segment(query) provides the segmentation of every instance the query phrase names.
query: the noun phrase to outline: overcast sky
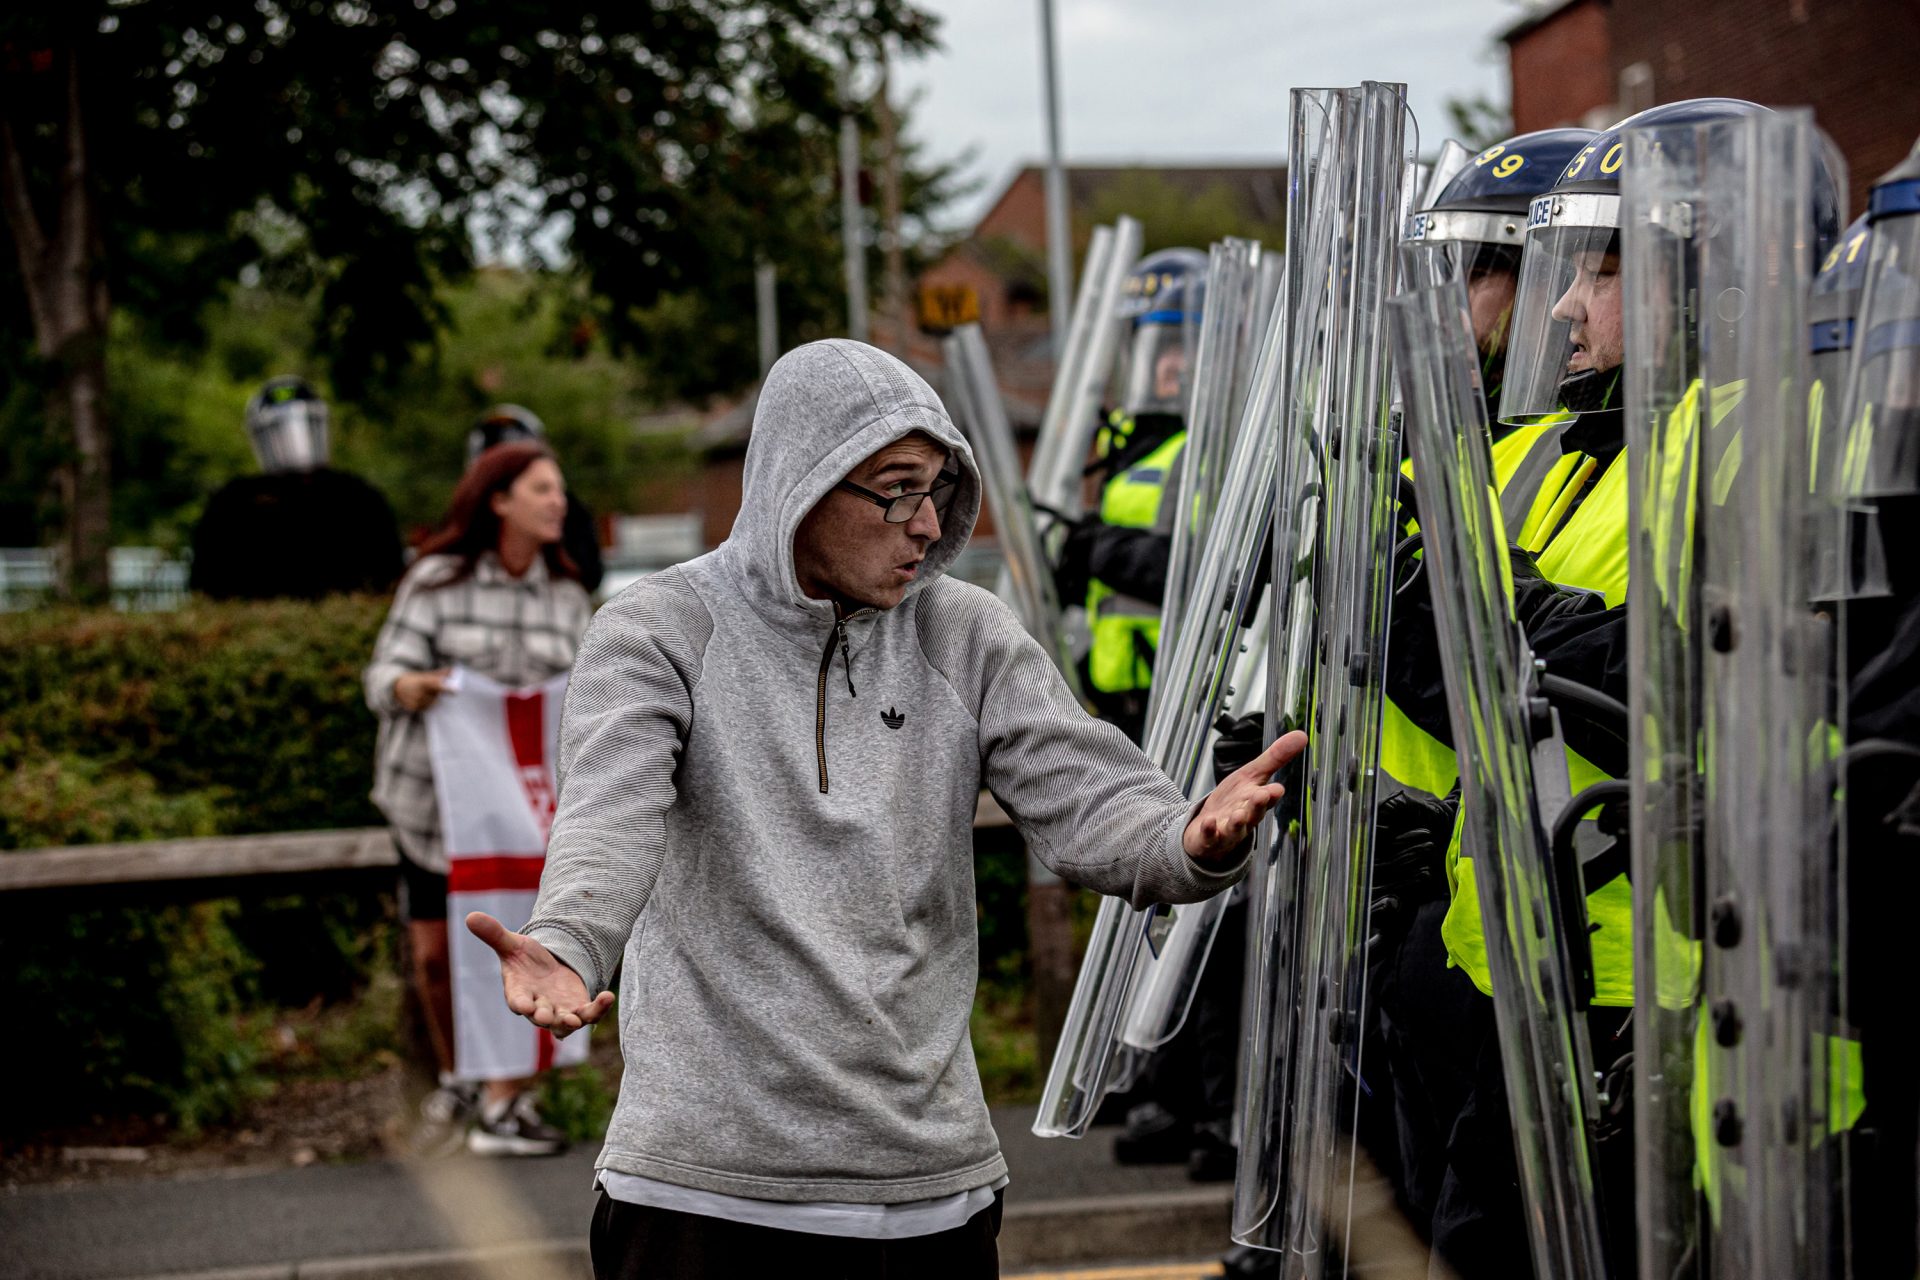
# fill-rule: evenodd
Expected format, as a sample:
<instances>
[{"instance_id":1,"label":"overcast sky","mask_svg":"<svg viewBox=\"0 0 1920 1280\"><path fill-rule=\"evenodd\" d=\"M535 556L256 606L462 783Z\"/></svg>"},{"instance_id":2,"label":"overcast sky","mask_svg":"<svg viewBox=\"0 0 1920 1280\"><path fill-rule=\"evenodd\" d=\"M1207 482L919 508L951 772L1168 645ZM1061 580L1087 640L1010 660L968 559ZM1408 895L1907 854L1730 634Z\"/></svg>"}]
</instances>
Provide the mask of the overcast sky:
<instances>
[{"instance_id":1,"label":"overcast sky","mask_svg":"<svg viewBox=\"0 0 1920 1280\"><path fill-rule=\"evenodd\" d=\"M1065 158L1068 162L1276 160L1285 154L1288 88L1350 85L1365 79L1406 82L1428 154L1447 133L1446 99L1483 94L1508 102L1504 50L1496 50L1494 35L1525 11L1517 0L1056 0ZM901 91L922 91L911 128L938 158L978 149L969 174L985 180L980 190L950 210L945 222L969 227L1020 164L1044 159L1038 0L920 0L942 18L942 51L899 68Z\"/></svg>"}]
</instances>

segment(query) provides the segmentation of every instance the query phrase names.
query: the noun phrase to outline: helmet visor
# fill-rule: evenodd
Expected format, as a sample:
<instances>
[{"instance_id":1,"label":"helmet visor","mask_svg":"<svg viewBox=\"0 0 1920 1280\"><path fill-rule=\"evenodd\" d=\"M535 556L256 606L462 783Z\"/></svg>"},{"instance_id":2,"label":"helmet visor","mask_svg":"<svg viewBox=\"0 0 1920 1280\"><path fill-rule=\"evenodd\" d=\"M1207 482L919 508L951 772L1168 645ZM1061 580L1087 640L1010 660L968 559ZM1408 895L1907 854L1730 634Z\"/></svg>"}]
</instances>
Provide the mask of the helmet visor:
<instances>
[{"instance_id":1,"label":"helmet visor","mask_svg":"<svg viewBox=\"0 0 1920 1280\"><path fill-rule=\"evenodd\" d=\"M1142 323L1133 333L1123 371L1120 405L1122 412L1130 417L1145 414L1168 414L1185 417L1190 380L1186 326L1179 321Z\"/></svg>"},{"instance_id":2,"label":"helmet visor","mask_svg":"<svg viewBox=\"0 0 1920 1280\"><path fill-rule=\"evenodd\" d=\"M1920 494L1920 215L1889 218L1876 224L1866 284L1854 330L1854 366L1841 424L1847 436L1845 455L1848 491L1856 497L1887 497Z\"/></svg>"},{"instance_id":3,"label":"helmet visor","mask_svg":"<svg viewBox=\"0 0 1920 1280\"><path fill-rule=\"evenodd\" d=\"M251 442L259 465L267 473L311 471L328 465L330 451L328 411L323 400L296 399L261 406L252 414L248 425Z\"/></svg>"},{"instance_id":4,"label":"helmet visor","mask_svg":"<svg viewBox=\"0 0 1920 1280\"><path fill-rule=\"evenodd\" d=\"M1618 405L1624 352L1623 280L1620 271L1617 195L1549 195L1536 200L1530 214L1513 312L1500 415L1508 423L1536 422L1551 415L1602 410Z\"/></svg>"}]
</instances>

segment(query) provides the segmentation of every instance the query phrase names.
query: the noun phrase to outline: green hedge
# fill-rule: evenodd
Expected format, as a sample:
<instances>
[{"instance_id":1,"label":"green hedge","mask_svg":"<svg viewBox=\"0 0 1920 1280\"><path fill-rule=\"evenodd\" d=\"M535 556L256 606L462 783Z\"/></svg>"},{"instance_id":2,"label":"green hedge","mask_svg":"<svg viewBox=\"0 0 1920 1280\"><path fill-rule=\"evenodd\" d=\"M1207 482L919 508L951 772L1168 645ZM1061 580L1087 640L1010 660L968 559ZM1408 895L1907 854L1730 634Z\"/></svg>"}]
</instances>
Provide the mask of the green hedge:
<instances>
[{"instance_id":1,"label":"green hedge","mask_svg":"<svg viewBox=\"0 0 1920 1280\"><path fill-rule=\"evenodd\" d=\"M381 821L368 801L376 723L364 706L359 678L388 605L385 599L339 598L312 603L197 604L174 612L131 615L71 608L0 616L0 849L366 825ZM390 963L388 903L376 897L329 894L228 899L189 905L108 905L49 911L38 896L0 902L0 972L8 973L42 1047L16 1063L18 1086L34 1105L11 1109L0 1133L157 1110L185 1130L226 1117L264 1088L264 1012L355 997L374 970Z\"/></svg>"},{"instance_id":2,"label":"green hedge","mask_svg":"<svg viewBox=\"0 0 1920 1280\"><path fill-rule=\"evenodd\" d=\"M0 849L71 843L376 825L381 819L369 801L375 721L363 704L359 677L387 608L386 599L341 597L317 603L196 604L178 611L142 614L64 608L0 616Z\"/></svg>"}]
</instances>

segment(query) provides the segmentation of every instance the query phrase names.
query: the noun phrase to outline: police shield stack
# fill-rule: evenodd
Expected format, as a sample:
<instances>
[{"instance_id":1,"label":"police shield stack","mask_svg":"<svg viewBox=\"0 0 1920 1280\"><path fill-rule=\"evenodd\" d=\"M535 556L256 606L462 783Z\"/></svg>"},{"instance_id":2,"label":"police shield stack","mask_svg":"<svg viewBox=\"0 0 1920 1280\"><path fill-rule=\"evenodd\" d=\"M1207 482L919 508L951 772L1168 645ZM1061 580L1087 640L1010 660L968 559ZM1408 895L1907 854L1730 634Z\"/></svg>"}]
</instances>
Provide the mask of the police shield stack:
<instances>
[{"instance_id":1,"label":"police shield stack","mask_svg":"<svg viewBox=\"0 0 1920 1280\"><path fill-rule=\"evenodd\" d=\"M1811 606L1808 526L1813 444L1809 432L1808 285L1835 224L1825 145L1806 112L1754 112L1706 122L1653 123L1624 131L1620 211L1627 333L1627 451L1632 464L1629 632L1636 1017L1640 1020L1634 1078L1639 1195L1639 1269L1643 1276L1839 1275L1844 1134L1851 1122L1854 1048L1845 1030L1836 904L1833 637L1830 615Z\"/></svg>"},{"instance_id":2,"label":"police shield stack","mask_svg":"<svg viewBox=\"0 0 1920 1280\"><path fill-rule=\"evenodd\" d=\"M1090 242L1064 348L1057 359L1055 378L1027 474L1031 498L1045 521L1042 528L1050 550L1064 532L1063 523L1080 515L1082 470L1085 461L1087 424L1093 420L1108 380L1123 327L1118 304L1130 266L1138 256L1143 232L1138 220L1122 216L1113 228L1096 228Z\"/></svg>"},{"instance_id":3,"label":"police shield stack","mask_svg":"<svg viewBox=\"0 0 1920 1280\"><path fill-rule=\"evenodd\" d=\"M1256 242L1230 240L1213 246L1194 382L1194 395L1161 633L1164 660L1150 697L1147 750L1192 777L1188 788L1198 800L1214 781L1194 753L1207 744L1213 711L1223 706L1235 718L1257 710L1266 685L1266 646L1265 583L1258 564L1270 537L1275 434L1272 428L1282 336L1273 331L1273 298L1264 285L1278 276L1264 267L1276 260ZM1183 1026L1228 901L1225 894L1199 904L1163 909L1150 920L1121 1031L1123 1045L1148 1053L1167 1044ZM1184 562L1192 586L1176 600L1174 578Z\"/></svg>"},{"instance_id":4,"label":"police shield stack","mask_svg":"<svg viewBox=\"0 0 1920 1280\"><path fill-rule=\"evenodd\" d=\"M1540 676L1515 613L1511 573L1464 278L1419 289L1393 301L1396 369L1405 392L1406 431L1420 485L1420 521L1459 762L1461 804L1487 939L1498 1027L1535 1275L1596 1278L1607 1274L1593 1149L1597 1106L1581 989L1585 983L1582 898L1556 879L1552 833L1569 804L1566 758L1555 711L1539 690Z\"/></svg>"},{"instance_id":5,"label":"police shield stack","mask_svg":"<svg viewBox=\"0 0 1920 1280\"><path fill-rule=\"evenodd\" d=\"M1293 91L1285 308L1289 329L1282 387L1276 495L1268 723L1273 732L1306 727L1311 743L1263 848L1251 929L1259 941L1246 1004L1247 1064L1233 1231L1241 1243L1283 1251L1287 1274L1315 1276L1344 1269L1354 1149L1354 1119L1363 1071L1359 1031L1364 1010L1364 962L1387 595L1399 443L1389 413L1384 302L1392 280L1403 202L1400 186L1415 142L1401 86L1369 82L1355 89Z\"/></svg>"},{"instance_id":6,"label":"police shield stack","mask_svg":"<svg viewBox=\"0 0 1920 1280\"><path fill-rule=\"evenodd\" d=\"M1284 344L1285 318L1275 309L1268 329L1205 539L1195 560L1195 575L1179 625L1162 643L1143 744L1148 755L1181 787L1203 794L1211 783L1201 773L1211 722L1233 693L1251 688L1261 653L1240 639L1257 606L1256 579L1271 523L1279 362ZM1134 911L1118 898L1102 901L1033 1127L1041 1136L1081 1136L1107 1093L1129 1086L1151 1051L1178 1030L1210 944L1222 899L1176 910ZM1223 300L1216 323L1229 326L1242 322ZM1242 290L1238 306L1250 306L1260 293Z\"/></svg>"},{"instance_id":7,"label":"police shield stack","mask_svg":"<svg viewBox=\"0 0 1920 1280\"><path fill-rule=\"evenodd\" d=\"M1083 697L1053 581L1044 556L1031 496L1019 476L1016 443L998 388L986 343L977 324L960 325L942 344L948 375L946 388L951 414L974 448L987 498L993 512L1005 565L1000 595L1008 599L1025 627L1054 662L1077 696Z\"/></svg>"},{"instance_id":8,"label":"police shield stack","mask_svg":"<svg viewBox=\"0 0 1920 1280\"><path fill-rule=\"evenodd\" d=\"M1838 791L1845 803L1840 871L1846 981L1842 987L1848 1030L1857 1033L1863 1113L1845 1136L1850 1142L1850 1247L1857 1273L1905 1277L1916 1273L1916 1146L1920 1144L1920 1078L1912 1068L1911 905L1920 888L1920 565L1910 551L1920 510L1920 145L1904 161L1876 182L1867 201L1867 272L1853 326L1853 359L1838 424L1846 438L1839 497L1852 541L1888 548L1879 578L1841 604L1844 748ZM1874 567L1870 557L1849 551L1848 565Z\"/></svg>"}]
</instances>

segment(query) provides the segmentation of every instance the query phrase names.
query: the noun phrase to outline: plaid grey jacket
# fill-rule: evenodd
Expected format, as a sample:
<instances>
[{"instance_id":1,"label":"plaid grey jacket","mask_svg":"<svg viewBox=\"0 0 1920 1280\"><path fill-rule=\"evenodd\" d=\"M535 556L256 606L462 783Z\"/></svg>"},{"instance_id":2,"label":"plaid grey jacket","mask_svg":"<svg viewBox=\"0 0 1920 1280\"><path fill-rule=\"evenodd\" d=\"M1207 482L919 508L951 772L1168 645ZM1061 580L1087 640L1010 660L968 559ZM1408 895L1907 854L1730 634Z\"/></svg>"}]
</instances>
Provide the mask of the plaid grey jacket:
<instances>
[{"instance_id":1,"label":"plaid grey jacket","mask_svg":"<svg viewBox=\"0 0 1920 1280\"><path fill-rule=\"evenodd\" d=\"M423 556L405 574L363 677L367 704L380 719L372 800L388 819L400 852L427 870L446 871L424 719L401 708L394 696L394 683L402 674L462 666L509 686L538 683L569 669L592 614L590 599L579 582L552 578L539 557L519 579L510 576L492 552L482 555L469 578L446 586L460 561L452 556Z\"/></svg>"}]
</instances>

